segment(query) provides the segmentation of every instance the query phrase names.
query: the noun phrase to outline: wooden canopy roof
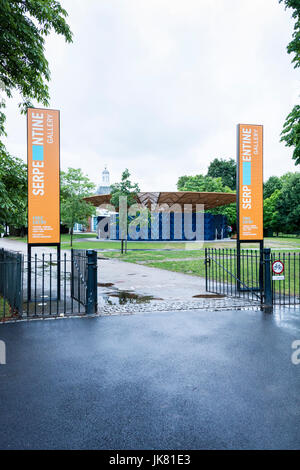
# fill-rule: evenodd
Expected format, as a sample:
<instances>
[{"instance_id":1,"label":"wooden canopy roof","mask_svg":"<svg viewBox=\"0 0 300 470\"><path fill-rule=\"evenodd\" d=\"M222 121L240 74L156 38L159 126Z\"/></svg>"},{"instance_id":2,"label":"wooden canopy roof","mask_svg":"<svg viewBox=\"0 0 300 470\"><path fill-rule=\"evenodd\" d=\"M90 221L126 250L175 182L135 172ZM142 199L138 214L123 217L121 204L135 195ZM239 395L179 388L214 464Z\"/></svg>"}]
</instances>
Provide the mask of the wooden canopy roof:
<instances>
[{"instance_id":1,"label":"wooden canopy roof","mask_svg":"<svg viewBox=\"0 0 300 470\"><path fill-rule=\"evenodd\" d=\"M174 204L178 204L183 208L184 204L192 204L194 207L197 204L203 204L206 209L212 209L221 206L227 205L236 202L236 193L225 193L203 192L178 191L176 192L142 192L138 193L138 202L150 209L152 204L167 204L170 206ZM103 204L109 204L111 196L109 193L105 195L97 195L84 198L88 202L97 207L101 206Z\"/></svg>"}]
</instances>

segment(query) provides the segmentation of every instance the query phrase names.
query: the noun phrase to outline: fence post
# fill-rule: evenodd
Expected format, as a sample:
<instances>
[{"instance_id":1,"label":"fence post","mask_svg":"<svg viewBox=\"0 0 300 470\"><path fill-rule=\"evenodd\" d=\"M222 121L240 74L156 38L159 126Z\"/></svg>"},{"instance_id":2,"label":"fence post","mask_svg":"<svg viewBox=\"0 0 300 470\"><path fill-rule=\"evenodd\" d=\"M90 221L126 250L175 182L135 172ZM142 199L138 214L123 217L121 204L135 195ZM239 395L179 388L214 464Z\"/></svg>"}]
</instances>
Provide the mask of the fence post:
<instances>
[{"instance_id":1,"label":"fence post","mask_svg":"<svg viewBox=\"0 0 300 470\"><path fill-rule=\"evenodd\" d=\"M74 298L74 252L72 247L71 252L71 298Z\"/></svg>"},{"instance_id":2,"label":"fence post","mask_svg":"<svg viewBox=\"0 0 300 470\"><path fill-rule=\"evenodd\" d=\"M206 290L207 293L208 289L208 274L207 265L208 261L207 254L207 248L205 248L205 274Z\"/></svg>"},{"instance_id":3,"label":"fence post","mask_svg":"<svg viewBox=\"0 0 300 470\"><path fill-rule=\"evenodd\" d=\"M239 238L237 241L237 259L236 257L237 263L236 267L237 271L237 280L236 285L237 291L238 293L241 289L241 251L241 246Z\"/></svg>"},{"instance_id":4,"label":"fence post","mask_svg":"<svg viewBox=\"0 0 300 470\"><path fill-rule=\"evenodd\" d=\"M86 254L88 259L87 262L87 289L86 310L86 314L97 313L97 252L94 250L87 250Z\"/></svg>"},{"instance_id":5,"label":"fence post","mask_svg":"<svg viewBox=\"0 0 300 470\"><path fill-rule=\"evenodd\" d=\"M264 254L264 303L263 307L265 312L268 313L273 313L273 300L272 291L271 270L271 250L270 248L266 248L263 250Z\"/></svg>"},{"instance_id":6,"label":"fence post","mask_svg":"<svg viewBox=\"0 0 300 470\"><path fill-rule=\"evenodd\" d=\"M27 301L30 302L31 300L31 272L32 268L31 261L31 246L32 245L28 244L27 249Z\"/></svg>"}]
</instances>

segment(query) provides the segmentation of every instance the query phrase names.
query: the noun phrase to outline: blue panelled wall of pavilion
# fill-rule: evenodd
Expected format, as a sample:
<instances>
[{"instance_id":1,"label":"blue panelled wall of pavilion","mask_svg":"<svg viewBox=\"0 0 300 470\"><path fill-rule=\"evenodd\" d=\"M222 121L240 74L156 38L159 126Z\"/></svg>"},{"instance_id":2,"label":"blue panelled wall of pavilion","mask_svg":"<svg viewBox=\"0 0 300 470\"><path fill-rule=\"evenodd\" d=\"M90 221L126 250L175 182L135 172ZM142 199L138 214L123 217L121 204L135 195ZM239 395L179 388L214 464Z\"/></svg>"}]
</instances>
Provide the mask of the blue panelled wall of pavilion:
<instances>
[{"instance_id":1,"label":"blue panelled wall of pavilion","mask_svg":"<svg viewBox=\"0 0 300 470\"><path fill-rule=\"evenodd\" d=\"M190 234L196 231L196 225L197 217L195 213L190 214L190 216L185 218L183 214L174 214L172 211L167 217L166 214L159 213L152 221L148 223L148 227L137 227L136 232L138 232L138 238L128 236L128 240L143 240L172 241L181 240L186 241L191 240ZM228 236L228 225L226 216L220 215L214 215L210 213L204 213L204 240L211 240L227 238ZM111 230L109 238L112 240L119 240L119 231L118 214L117 214L110 217L110 230ZM104 226L104 221L105 217L98 217L98 222L104 220L102 224L104 227L100 238L105 238L104 233L108 231L108 223Z\"/></svg>"}]
</instances>

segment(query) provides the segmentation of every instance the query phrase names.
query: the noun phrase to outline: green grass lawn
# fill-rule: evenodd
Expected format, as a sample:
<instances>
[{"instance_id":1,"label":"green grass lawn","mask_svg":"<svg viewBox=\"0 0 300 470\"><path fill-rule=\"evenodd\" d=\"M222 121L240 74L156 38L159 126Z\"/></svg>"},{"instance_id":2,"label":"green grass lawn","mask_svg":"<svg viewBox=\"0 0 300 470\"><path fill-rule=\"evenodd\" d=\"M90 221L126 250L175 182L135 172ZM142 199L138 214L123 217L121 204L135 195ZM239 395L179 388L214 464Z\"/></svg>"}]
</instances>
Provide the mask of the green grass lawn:
<instances>
[{"instance_id":1,"label":"green grass lawn","mask_svg":"<svg viewBox=\"0 0 300 470\"><path fill-rule=\"evenodd\" d=\"M172 260L160 262L151 262L146 266L149 266L167 270L176 272L180 272L186 274L196 275L201 277L205 277L205 269L204 258L191 261L191 260L178 261Z\"/></svg>"},{"instance_id":2,"label":"green grass lawn","mask_svg":"<svg viewBox=\"0 0 300 470\"><path fill-rule=\"evenodd\" d=\"M96 238L96 234L76 234L74 235L73 236L73 241L79 240L83 238ZM61 243L64 244L70 244L70 235L68 234L62 234L61 237ZM23 237L17 237L11 236L6 238L8 238L8 239L22 242L27 243L27 236Z\"/></svg>"},{"instance_id":3,"label":"green grass lawn","mask_svg":"<svg viewBox=\"0 0 300 470\"><path fill-rule=\"evenodd\" d=\"M199 258L204 259L204 250L186 250L174 251L176 250L168 251L161 251L128 251L127 254L122 254L119 252L107 252L103 253L103 256L121 260L134 263L139 262L144 263L142 262L158 261L162 261L170 259L178 259L195 258Z\"/></svg>"},{"instance_id":4,"label":"green grass lawn","mask_svg":"<svg viewBox=\"0 0 300 470\"><path fill-rule=\"evenodd\" d=\"M205 247L210 248L236 248L236 240L229 240L231 241L209 242L165 242L155 241L143 242L139 241L127 243L128 251L132 249L147 250L145 249L164 250L185 250L183 251L193 250L197 251ZM121 246L120 241L94 241L90 242L83 240L81 241L82 238L87 238L87 235L76 235L73 239L73 248L82 249L95 249L100 250L111 249L120 250ZM273 249L283 249L300 250L300 238L265 238L265 247L269 247ZM68 249L71 248L69 235L62 235L62 248ZM257 244L253 243L243 244L243 248L257 248Z\"/></svg>"},{"instance_id":5,"label":"green grass lawn","mask_svg":"<svg viewBox=\"0 0 300 470\"><path fill-rule=\"evenodd\" d=\"M135 249L146 250L144 249L167 250L182 250L187 251L203 249L203 247L212 248L236 248L236 240L229 240L231 241L210 242L208 241L203 243L191 242L165 242L155 241L143 242L139 241L135 242L128 242L128 250ZM86 234L75 234L73 237L73 248L80 249L93 249L100 250L111 249L120 250L121 245L120 241L86 241L87 238L96 238L96 234ZM291 250L293 251L300 250L300 237L273 237L271 238L265 238L265 247L269 247L273 249ZM63 234L61 237L61 245L63 249L70 249L70 234ZM243 244L243 248L257 248L257 244L253 243ZM10 239L25 242L27 242L27 237L22 238L18 237L9 237Z\"/></svg>"},{"instance_id":6,"label":"green grass lawn","mask_svg":"<svg viewBox=\"0 0 300 470\"><path fill-rule=\"evenodd\" d=\"M209 242L200 243L194 242L161 242L157 241L141 242L128 242L127 246L128 250L128 254L132 250L168 250L198 251L205 248L236 248L236 240L231 241ZM120 241L92 241L90 242L80 239L88 237L81 235L76 236L73 240L73 248L78 249L114 250L121 250L121 245ZM265 247L269 247L273 249L296 250L300 250L300 239L283 239L265 238ZM69 235L64 235L62 239L62 249L71 249ZM257 248L257 244L253 243L243 244L243 248Z\"/></svg>"},{"instance_id":7,"label":"green grass lawn","mask_svg":"<svg viewBox=\"0 0 300 470\"><path fill-rule=\"evenodd\" d=\"M184 250L187 243L157 242L128 242L128 252L132 249L136 249L143 250L147 249L164 250ZM121 245L120 241L115 242L111 241L81 242L77 241L73 244L73 248L93 249L102 250L110 249L119 250L121 249ZM70 248L70 245L64 245L63 248Z\"/></svg>"}]
</instances>

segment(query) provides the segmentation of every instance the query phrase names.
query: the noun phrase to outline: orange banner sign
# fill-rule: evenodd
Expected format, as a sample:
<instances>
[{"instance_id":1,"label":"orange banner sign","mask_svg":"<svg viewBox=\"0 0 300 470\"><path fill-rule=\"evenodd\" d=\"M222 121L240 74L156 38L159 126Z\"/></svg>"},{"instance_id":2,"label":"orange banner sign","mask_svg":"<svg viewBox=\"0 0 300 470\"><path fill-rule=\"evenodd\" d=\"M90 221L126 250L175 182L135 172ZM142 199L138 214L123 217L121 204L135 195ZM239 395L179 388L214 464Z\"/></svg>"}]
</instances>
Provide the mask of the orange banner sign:
<instances>
[{"instance_id":1,"label":"orange banner sign","mask_svg":"<svg viewBox=\"0 0 300 470\"><path fill-rule=\"evenodd\" d=\"M28 177L28 244L56 244L60 243L60 142L59 111L45 109L29 108L27 113Z\"/></svg>"},{"instance_id":2,"label":"orange banner sign","mask_svg":"<svg viewBox=\"0 0 300 470\"><path fill-rule=\"evenodd\" d=\"M263 126L258 125L238 124L238 163L237 167L238 175L238 232L240 240L263 240Z\"/></svg>"}]
</instances>

